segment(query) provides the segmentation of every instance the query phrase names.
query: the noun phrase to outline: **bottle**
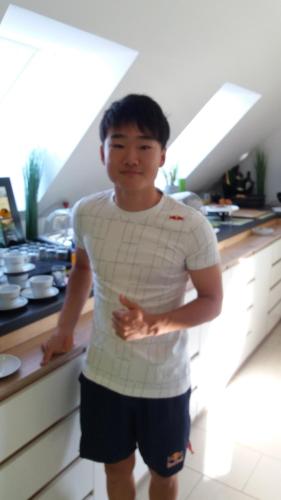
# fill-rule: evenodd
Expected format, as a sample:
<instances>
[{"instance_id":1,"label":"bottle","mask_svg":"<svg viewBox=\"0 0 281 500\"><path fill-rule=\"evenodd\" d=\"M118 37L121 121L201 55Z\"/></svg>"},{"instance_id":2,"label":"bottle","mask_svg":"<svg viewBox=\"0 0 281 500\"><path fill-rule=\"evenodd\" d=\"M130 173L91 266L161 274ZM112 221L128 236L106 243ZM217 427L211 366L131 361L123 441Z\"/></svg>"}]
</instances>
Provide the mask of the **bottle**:
<instances>
[{"instance_id":1,"label":"bottle","mask_svg":"<svg viewBox=\"0 0 281 500\"><path fill-rule=\"evenodd\" d=\"M76 249L74 245L73 245L71 249L71 253L70 258L71 266L74 266L76 262Z\"/></svg>"},{"instance_id":2,"label":"bottle","mask_svg":"<svg viewBox=\"0 0 281 500\"><path fill-rule=\"evenodd\" d=\"M251 172L249 171L247 171L247 175L244 181L244 190L246 194L251 194L253 190L254 186L254 182L251 177Z\"/></svg>"},{"instance_id":3,"label":"bottle","mask_svg":"<svg viewBox=\"0 0 281 500\"><path fill-rule=\"evenodd\" d=\"M184 178L180 178L179 180L178 178L178 183L179 191L182 192L186 191L186 179Z\"/></svg>"}]
</instances>

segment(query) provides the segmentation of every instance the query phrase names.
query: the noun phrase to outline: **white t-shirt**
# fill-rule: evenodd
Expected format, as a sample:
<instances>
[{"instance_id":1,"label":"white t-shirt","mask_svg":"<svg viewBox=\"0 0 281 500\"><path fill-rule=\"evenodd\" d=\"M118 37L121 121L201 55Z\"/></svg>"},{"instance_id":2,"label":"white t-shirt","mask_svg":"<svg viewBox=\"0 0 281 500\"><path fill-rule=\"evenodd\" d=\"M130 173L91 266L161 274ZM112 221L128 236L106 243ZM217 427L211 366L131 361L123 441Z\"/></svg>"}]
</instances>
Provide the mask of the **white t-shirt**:
<instances>
[{"instance_id":1,"label":"white t-shirt","mask_svg":"<svg viewBox=\"0 0 281 500\"><path fill-rule=\"evenodd\" d=\"M152 313L166 312L182 305L184 301L188 271L209 267L219 262L217 243L212 227L202 214L164 194L157 205L144 211L132 212L120 209L114 202L114 192L110 190L84 198L75 205L73 213L73 223L77 246L87 251L93 273L95 302L93 328L84 374L89 379L110 389L125 395L151 398L172 397L184 393L190 386L189 363L187 350L188 330L183 330L140 340L124 341L116 335L112 326L112 311L125 307L118 301L120 293L137 303L145 310Z\"/></svg>"}]
</instances>

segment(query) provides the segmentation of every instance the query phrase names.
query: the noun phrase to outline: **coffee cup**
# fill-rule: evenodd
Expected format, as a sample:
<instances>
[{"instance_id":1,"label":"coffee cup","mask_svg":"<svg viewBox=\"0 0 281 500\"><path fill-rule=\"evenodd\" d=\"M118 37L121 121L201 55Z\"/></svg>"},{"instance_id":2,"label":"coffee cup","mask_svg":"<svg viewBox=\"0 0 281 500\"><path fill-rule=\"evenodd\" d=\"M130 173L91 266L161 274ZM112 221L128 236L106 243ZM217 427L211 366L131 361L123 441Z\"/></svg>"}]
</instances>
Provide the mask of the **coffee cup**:
<instances>
[{"instance_id":1,"label":"coffee cup","mask_svg":"<svg viewBox=\"0 0 281 500\"><path fill-rule=\"evenodd\" d=\"M25 263L26 263L26 258L25 254L18 252L10 252L6 254L4 254L4 261L7 271L11 273L21 272Z\"/></svg>"},{"instance_id":2,"label":"coffee cup","mask_svg":"<svg viewBox=\"0 0 281 500\"><path fill-rule=\"evenodd\" d=\"M5 284L0 286L0 305L3 307L8 307L12 305L16 300L19 296L20 290L21 289L19 285L13 284Z\"/></svg>"},{"instance_id":3,"label":"coffee cup","mask_svg":"<svg viewBox=\"0 0 281 500\"><path fill-rule=\"evenodd\" d=\"M42 298L48 296L48 293L53 283L53 276L49 275L35 275L37 276L32 276L29 280L30 285L34 298Z\"/></svg>"},{"instance_id":4,"label":"coffee cup","mask_svg":"<svg viewBox=\"0 0 281 500\"><path fill-rule=\"evenodd\" d=\"M22 273L20 274L12 275L12 274L8 276L8 282L11 284L16 284L20 286L21 288L25 288L27 284L28 278L28 273Z\"/></svg>"},{"instance_id":5,"label":"coffee cup","mask_svg":"<svg viewBox=\"0 0 281 500\"><path fill-rule=\"evenodd\" d=\"M0 248L0 266L4 266L4 257L6 253L7 255L7 249L3 248Z\"/></svg>"}]
</instances>

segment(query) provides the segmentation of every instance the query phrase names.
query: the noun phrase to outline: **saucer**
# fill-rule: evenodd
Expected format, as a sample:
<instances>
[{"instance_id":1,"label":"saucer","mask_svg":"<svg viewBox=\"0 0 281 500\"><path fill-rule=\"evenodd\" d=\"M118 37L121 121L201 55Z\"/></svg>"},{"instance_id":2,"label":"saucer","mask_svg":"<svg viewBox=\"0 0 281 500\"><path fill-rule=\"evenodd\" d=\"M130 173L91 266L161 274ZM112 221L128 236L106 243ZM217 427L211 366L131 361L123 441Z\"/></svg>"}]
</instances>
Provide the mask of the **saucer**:
<instances>
[{"instance_id":1,"label":"saucer","mask_svg":"<svg viewBox=\"0 0 281 500\"><path fill-rule=\"evenodd\" d=\"M3 378L14 373L15 372L20 368L21 364L21 360L17 357L12 355L6 354L0 354L0 378Z\"/></svg>"},{"instance_id":2,"label":"saucer","mask_svg":"<svg viewBox=\"0 0 281 500\"><path fill-rule=\"evenodd\" d=\"M59 289L55 287L51 287L48 289L48 293L43 295L43 296L38 297L34 297L31 287L28 287L21 291L21 294L24 298L32 300L41 300L48 299L54 297L59 294Z\"/></svg>"},{"instance_id":3,"label":"saucer","mask_svg":"<svg viewBox=\"0 0 281 500\"><path fill-rule=\"evenodd\" d=\"M270 235L274 233L274 229L273 228L265 227L260 227L262 228L257 227L252 229L252 233L256 234L257 235L266 236Z\"/></svg>"},{"instance_id":4,"label":"saucer","mask_svg":"<svg viewBox=\"0 0 281 500\"><path fill-rule=\"evenodd\" d=\"M20 274L24 273L29 272L35 269L35 265L31 263L27 263L25 264L24 264L21 270L22 271L8 271L6 267L4 267L4 273L7 274L11 274L13 275Z\"/></svg>"},{"instance_id":5,"label":"saucer","mask_svg":"<svg viewBox=\"0 0 281 500\"><path fill-rule=\"evenodd\" d=\"M7 311L21 308L25 306L28 302L27 298L19 296L15 301L8 305L4 306L5 305L0 305L0 311Z\"/></svg>"}]
</instances>

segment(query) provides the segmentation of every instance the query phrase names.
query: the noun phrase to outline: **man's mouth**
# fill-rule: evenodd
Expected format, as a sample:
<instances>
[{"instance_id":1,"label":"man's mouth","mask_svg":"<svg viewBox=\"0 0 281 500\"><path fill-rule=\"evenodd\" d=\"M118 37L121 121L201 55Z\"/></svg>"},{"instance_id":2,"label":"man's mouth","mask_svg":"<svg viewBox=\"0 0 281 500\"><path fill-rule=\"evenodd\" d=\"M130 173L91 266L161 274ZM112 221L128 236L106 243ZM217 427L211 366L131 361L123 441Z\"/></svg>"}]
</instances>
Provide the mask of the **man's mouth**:
<instances>
[{"instance_id":1,"label":"man's mouth","mask_svg":"<svg viewBox=\"0 0 281 500\"><path fill-rule=\"evenodd\" d=\"M130 170L126 171L128 170L124 171L119 172L123 175L130 175L128 176L133 175L131 176L138 175L142 175L142 172L138 171Z\"/></svg>"}]
</instances>

